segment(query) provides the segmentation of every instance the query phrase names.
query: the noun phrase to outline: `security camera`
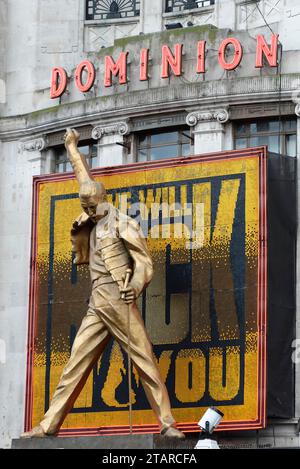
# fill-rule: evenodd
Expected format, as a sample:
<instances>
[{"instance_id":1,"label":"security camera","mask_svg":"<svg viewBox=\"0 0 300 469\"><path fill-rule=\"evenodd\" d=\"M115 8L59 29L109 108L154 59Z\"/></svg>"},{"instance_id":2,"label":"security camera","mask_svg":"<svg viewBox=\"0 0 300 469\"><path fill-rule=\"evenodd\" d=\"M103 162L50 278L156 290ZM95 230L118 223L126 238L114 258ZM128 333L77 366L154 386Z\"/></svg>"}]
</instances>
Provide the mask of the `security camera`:
<instances>
[{"instance_id":1,"label":"security camera","mask_svg":"<svg viewBox=\"0 0 300 469\"><path fill-rule=\"evenodd\" d=\"M218 426L224 415L221 411L213 407L209 407L203 416L198 423L199 427L207 434L212 434L213 432Z\"/></svg>"}]
</instances>

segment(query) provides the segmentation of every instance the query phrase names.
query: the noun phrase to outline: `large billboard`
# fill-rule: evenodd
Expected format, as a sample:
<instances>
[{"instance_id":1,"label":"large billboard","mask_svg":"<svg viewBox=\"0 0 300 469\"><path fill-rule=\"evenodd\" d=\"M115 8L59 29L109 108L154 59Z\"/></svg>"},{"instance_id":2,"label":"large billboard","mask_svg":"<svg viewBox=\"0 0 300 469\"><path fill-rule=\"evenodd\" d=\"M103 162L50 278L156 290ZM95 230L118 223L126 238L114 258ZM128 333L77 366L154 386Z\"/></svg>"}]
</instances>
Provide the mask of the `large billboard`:
<instances>
[{"instance_id":1,"label":"large billboard","mask_svg":"<svg viewBox=\"0 0 300 469\"><path fill-rule=\"evenodd\" d=\"M225 414L220 430L263 428L265 423L266 369L266 299L267 279L266 186L266 148L257 148L178 159L166 160L94 170L94 177L104 183L111 203L138 221L146 237L154 262L155 274L152 282L139 301L139 306L152 342L159 369L168 389L174 416L183 431L198 431L197 423L207 406L216 406ZM81 212L77 183L72 173L34 178L32 237L32 256L28 342L28 357L25 428L30 428L38 423L47 409L63 368L67 363L74 338L86 311L91 288L88 266L76 267L73 263L70 240L70 229L74 220ZM64 422L60 434L82 435L124 433L129 430L127 358L117 343L111 340L89 377L72 411ZM138 433L158 431L158 425L147 401L137 373L132 372L133 431Z\"/></svg>"}]
</instances>

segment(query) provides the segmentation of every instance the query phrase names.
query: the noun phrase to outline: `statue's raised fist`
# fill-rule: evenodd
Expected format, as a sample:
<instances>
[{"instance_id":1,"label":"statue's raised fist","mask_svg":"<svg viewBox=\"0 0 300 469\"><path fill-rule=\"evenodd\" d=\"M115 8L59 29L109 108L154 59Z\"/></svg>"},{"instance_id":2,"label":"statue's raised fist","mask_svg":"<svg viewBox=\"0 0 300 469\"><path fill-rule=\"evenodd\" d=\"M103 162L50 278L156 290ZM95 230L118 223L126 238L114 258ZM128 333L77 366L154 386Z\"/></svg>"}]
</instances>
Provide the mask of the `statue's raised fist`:
<instances>
[{"instance_id":1,"label":"statue's raised fist","mask_svg":"<svg viewBox=\"0 0 300 469\"><path fill-rule=\"evenodd\" d=\"M64 136L65 147L68 149L68 147L72 145L76 145L77 146L80 136L80 134L74 129L67 128L67 130Z\"/></svg>"}]
</instances>

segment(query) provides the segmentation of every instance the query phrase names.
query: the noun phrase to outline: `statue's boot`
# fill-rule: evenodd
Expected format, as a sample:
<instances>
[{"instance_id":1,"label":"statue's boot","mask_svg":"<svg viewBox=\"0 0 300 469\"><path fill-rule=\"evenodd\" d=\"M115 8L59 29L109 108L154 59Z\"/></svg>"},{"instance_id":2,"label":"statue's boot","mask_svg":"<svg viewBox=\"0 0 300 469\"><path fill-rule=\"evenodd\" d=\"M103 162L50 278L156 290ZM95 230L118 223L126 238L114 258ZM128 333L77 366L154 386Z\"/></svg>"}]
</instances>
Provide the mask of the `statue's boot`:
<instances>
[{"instance_id":1,"label":"statue's boot","mask_svg":"<svg viewBox=\"0 0 300 469\"><path fill-rule=\"evenodd\" d=\"M44 438L52 435L46 434L43 429L40 425L38 425L31 430L27 432L25 432L21 434L21 438L25 439L34 438Z\"/></svg>"},{"instance_id":2,"label":"statue's boot","mask_svg":"<svg viewBox=\"0 0 300 469\"><path fill-rule=\"evenodd\" d=\"M175 427L173 426L171 426L167 428L162 430L161 435L165 437L172 438L184 439L185 437L184 433L183 433Z\"/></svg>"}]
</instances>

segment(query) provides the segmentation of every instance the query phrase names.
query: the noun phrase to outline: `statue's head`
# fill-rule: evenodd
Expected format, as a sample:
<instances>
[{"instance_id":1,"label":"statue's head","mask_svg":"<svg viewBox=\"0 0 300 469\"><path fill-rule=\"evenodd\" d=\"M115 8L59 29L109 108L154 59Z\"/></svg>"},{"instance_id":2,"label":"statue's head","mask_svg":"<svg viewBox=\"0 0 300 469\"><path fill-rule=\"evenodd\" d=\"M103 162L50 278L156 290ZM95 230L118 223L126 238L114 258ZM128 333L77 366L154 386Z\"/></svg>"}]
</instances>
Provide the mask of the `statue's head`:
<instances>
[{"instance_id":1,"label":"statue's head","mask_svg":"<svg viewBox=\"0 0 300 469\"><path fill-rule=\"evenodd\" d=\"M108 212L107 200L105 188L103 184L94 180L93 176L84 155L80 153L77 147L80 138L80 134L74 129L68 129L64 137L66 149L80 188L79 193L80 202L83 209L90 219L95 222L104 217Z\"/></svg>"},{"instance_id":2,"label":"statue's head","mask_svg":"<svg viewBox=\"0 0 300 469\"><path fill-rule=\"evenodd\" d=\"M107 213L107 198L105 189L102 183L91 180L89 180L80 185L80 190L79 195L82 208L89 217L95 222L104 217Z\"/></svg>"}]
</instances>

